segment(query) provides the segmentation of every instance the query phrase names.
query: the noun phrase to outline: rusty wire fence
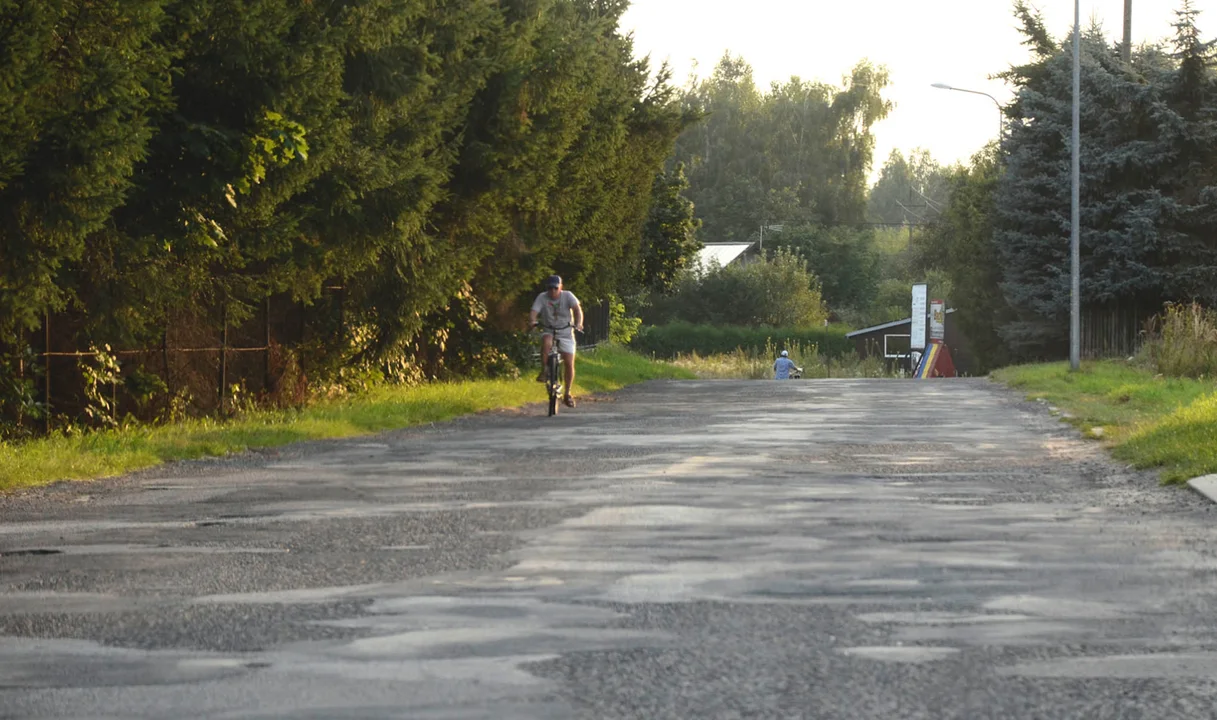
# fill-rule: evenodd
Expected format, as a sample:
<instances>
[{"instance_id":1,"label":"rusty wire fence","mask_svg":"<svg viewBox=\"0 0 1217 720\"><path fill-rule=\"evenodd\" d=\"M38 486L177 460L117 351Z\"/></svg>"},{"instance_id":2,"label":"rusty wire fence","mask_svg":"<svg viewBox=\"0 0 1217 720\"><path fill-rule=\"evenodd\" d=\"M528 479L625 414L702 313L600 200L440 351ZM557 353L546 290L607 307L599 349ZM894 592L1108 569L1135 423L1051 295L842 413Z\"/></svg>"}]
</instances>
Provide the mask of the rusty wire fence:
<instances>
[{"instance_id":1,"label":"rusty wire fence","mask_svg":"<svg viewBox=\"0 0 1217 720\"><path fill-rule=\"evenodd\" d=\"M19 339L18 344L33 348L30 356L39 367L29 367L24 359L15 368L20 379L36 382L38 399L42 407L41 430L48 433L80 416L87 402L85 365L95 361L99 351L118 360L118 372L112 374L108 390L111 416L152 420L172 411L192 415L228 415L234 402L248 400L290 402L304 396L298 385L307 381L306 359L300 348L338 338L342 322L335 316L335 297L308 307L283 298L266 299L259 310L242 322L230 322L225 311L178 315L165 325L158 342L135 347L112 346L81 331L82 317L71 313L45 314L41 328ZM14 422L11 411L5 419Z\"/></svg>"},{"instance_id":2,"label":"rusty wire fence","mask_svg":"<svg viewBox=\"0 0 1217 720\"><path fill-rule=\"evenodd\" d=\"M256 313L241 322L230 322L224 311L180 316L167 323L157 343L134 347L115 347L95 341L88 350L80 318L69 313L44 315L43 327L20 340L35 350L31 356L40 367L29 367L22 361L17 368L18 375L37 383L37 394L43 410L37 429L48 434L82 416L87 400L83 365L95 359L97 347L119 360L119 372L109 384L110 413L116 418L130 416L143 421L165 419L171 414L226 417L237 403L298 405L307 398L309 377L325 348L345 340L342 288L335 287L328 296L308 307L284 298L267 299ZM585 306L585 333L581 344L589 347L608 341L610 331L610 303L598 302ZM149 379L156 384L156 395L142 396L137 387ZM24 422L10 413L1 420Z\"/></svg>"}]
</instances>

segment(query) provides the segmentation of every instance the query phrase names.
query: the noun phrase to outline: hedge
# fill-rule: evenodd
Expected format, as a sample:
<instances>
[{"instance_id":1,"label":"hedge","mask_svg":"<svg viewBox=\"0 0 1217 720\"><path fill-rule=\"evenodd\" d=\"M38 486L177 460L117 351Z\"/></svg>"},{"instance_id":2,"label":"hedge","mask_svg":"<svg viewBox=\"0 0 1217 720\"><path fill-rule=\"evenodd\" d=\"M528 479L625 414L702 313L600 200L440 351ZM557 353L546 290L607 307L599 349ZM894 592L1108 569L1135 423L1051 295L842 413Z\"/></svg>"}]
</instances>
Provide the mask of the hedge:
<instances>
[{"instance_id":1,"label":"hedge","mask_svg":"<svg viewBox=\"0 0 1217 720\"><path fill-rule=\"evenodd\" d=\"M630 344L631 348L646 355L667 359L693 352L705 355L732 352L738 348L761 350L769 343L779 347L796 341L805 347L811 344L817 345L822 356L835 357L853 353L856 346L844 336L849 330L842 326L807 328L780 328L700 325L677 322L660 326L643 326Z\"/></svg>"}]
</instances>

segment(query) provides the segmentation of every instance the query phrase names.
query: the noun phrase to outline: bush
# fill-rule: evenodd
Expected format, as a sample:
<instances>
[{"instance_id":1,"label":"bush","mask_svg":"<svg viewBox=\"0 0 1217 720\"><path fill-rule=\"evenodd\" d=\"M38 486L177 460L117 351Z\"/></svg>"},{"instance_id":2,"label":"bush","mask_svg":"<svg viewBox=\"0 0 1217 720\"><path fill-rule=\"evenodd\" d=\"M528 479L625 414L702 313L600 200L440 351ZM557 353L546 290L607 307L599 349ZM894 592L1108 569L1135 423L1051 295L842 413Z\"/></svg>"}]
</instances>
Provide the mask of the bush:
<instances>
[{"instance_id":1,"label":"bush","mask_svg":"<svg viewBox=\"0 0 1217 720\"><path fill-rule=\"evenodd\" d=\"M643 326L629 346L641 353L660 358L671 359L683 354L697 353L703 355L731 353L738 349L759 352L770 346L784 347L796 344L810 349L813 345L820 356L837 357L854 354L854 343L845 337L846 329L840 326L809 328L773 328L718 325L699 325L678 322L660 326Z\"/></svg>"},{"instance_id":2,"label":"bush","mask_svg":"<svg viewBox=\"0 0 1217 720\"><path fill-rule=\"evenodd\" d=\"M23 438L33 433L36 429L34 422L44 417L45 405L38 400L36 380L42 373L44 366L29 346L22 346L19 350L11 353L0 353L0 441L11 438Z\"/></svg>"},{"instance_id":3,"label":"bush","mask_svg":"<svg viewBox=\"0 0 1217 720\"><path fill-rule=\"evenodd\" d=\"M810 225L787 229L775 235L774 244L792 252L806 261L809 268L820 280L824 301L834 310L865 307L873 301L881 269L878 254L875 248L875 233L872 228L860 229L844 227L823 227Z\"/></svg>"},{"instance_id":4,"label":"bush","mask_svg":"<svg viewBox=\"0 0 1217 720\"><path fill-rule=\"evenodd\" d=\"M627 346L637 333L642 323L642 319L629 313L623 300L615 295L610 298L609 342Z\"/></svg>"},{"instance_id":5,"label":"bush","mask_svg":"<svg viewBox=\"0 0 1217 720\"><path fill-rule=\"evenodd\" d=\"M763 325L774 327L809 327L822 325L828 314L821 297L819 280L807 270L806 263L792 253L780 250L774 255L744 264L690 271L682 274L672 295L656 298L650 310L643 319L655 324L679 321L694 323L750 326Z\"/></svg>"},{"instance_id":6,"label":"bush","mask_svg":"<svg viewBox=\"0 0 1217 720\"><path fill-rule=\"evenodd\" d=\"M1168 305L1165 314L1151 321L1150 337L1142 349L1142 357L1152 370L1167 377L1187 377L1192 378L1217 377L1217 311L1205 309L1199 304L1188 305L1176 304Z\"/></svg>"}]
</instances>

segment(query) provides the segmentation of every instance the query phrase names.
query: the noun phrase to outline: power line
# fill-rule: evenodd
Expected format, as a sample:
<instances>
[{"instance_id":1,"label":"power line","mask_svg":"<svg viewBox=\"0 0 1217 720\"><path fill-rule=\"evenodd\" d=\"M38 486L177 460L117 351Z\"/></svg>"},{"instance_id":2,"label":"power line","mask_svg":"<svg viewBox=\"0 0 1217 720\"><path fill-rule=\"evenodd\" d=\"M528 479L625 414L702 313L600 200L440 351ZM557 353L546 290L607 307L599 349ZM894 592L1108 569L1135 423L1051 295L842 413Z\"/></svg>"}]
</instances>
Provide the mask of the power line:
<instances>
[{"instance_id":1,"label":"power line","mask_svg":"<svg viewBox=\"0 0 1217 720\"><path fill-rule=\"evenodd\" d=\"M906 205L898 200L895 200L896 204L900 206L908 214L924 222L928 222L928 219L914 211L912 207ZM923 205L922 208L929 207Z\"/></svg>"},{"instance_id":2,"label":"power line","mask_svg":"<svg viewBox=\"0 0 1217 720\"><path fill-rule=\"evenodd\" d=\"M944 208L939 206L940 204L927 196L922 192L913 186L911 189L924 199L930 208L940 213L943 212Z\"/></svg>"}]
</instances>

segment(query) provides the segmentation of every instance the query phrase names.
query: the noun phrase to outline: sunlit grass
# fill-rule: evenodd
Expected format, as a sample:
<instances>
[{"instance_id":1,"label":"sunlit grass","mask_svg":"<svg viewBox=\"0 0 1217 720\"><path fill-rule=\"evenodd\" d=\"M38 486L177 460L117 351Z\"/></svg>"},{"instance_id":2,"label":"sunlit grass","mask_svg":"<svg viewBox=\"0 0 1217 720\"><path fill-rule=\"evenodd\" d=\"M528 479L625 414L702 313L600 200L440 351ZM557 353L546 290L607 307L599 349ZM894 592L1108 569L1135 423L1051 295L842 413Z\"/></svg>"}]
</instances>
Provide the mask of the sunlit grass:
<instances>
[{"instance_id":1,"label":"sunlit grass","mask_svg":"<svg viewBox=\"0 0 1217 720\"><path fill-rule=\"evenodd\" d=\"M890 376L881 360L875 357L863 359L853 356L830 358L820 355L818 346L813 343L802 343L796 340L779 347L770 342L761 350L737 348L734 352L703 355L696 352L678 355L671 363L704 379L768 379L773 377L773 364L781 349L787 350L791 359L796 365L804 368L804 378L869 378Z\"/></svg>"},{"instance_id":2,"label":"sunlit grass","mask_svg":"<svg viewBox=\"0 0 1217 720\"><path fill-rule=\"evenodd\" d=\"M351 437L435 422L496 408L511 408L544 401L544 388L530 379L433 384L416 387L380 387L354 398L320 402L300 410L257 411L223 422L210 419L190 420L171 425L151 426L54 436L18 444L0 443L0 491L61 480L94 479L122 474L176 460L226 455L253 449L274 447L300 441ZM655 362L617 348L607 347L579 358L575 394L614 391L627 385L653 379L693 377L691 373L671 365Z\"/></svg>"},{"instance_id":3,"label":"sunlit grass","mask_svg":"<svg viewBox=\"0 0 1217 720\"><path fill-rule=\"evenodd\" d=\"M1090 435L1100 434L1116 457L1139 468L1160 468L1163 481L1180 482L1199 475L1217 472L1217 386L1213 381L1163 377L1132 363L1117 361L1084 363L1079 373L1071 373L1066 363L1017 366L996 371L993 375L996 379L1027 392L1030 399L1041 399L1057 407L1066 414L1066 420Z\"/></svg>"}]
</instances>

